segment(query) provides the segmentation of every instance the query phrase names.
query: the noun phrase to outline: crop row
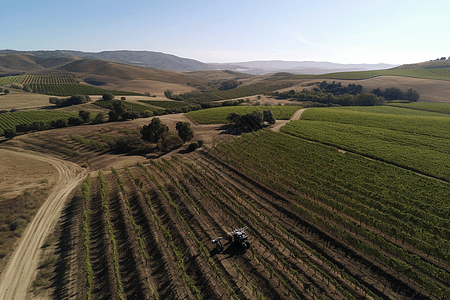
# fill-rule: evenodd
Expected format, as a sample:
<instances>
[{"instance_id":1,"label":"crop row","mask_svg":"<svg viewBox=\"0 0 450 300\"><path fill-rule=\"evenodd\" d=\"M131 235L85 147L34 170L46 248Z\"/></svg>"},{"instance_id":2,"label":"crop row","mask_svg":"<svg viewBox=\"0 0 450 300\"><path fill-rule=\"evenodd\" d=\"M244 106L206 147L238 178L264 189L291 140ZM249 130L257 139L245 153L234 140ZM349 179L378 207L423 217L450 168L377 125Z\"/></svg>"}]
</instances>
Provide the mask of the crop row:
<instances>
[{"instance_id":1,"label":"crop row","mask_svg":"<svg viewBox=\"0 0 450 300\"><path fill-rule=\"evenodd\" d=\"M91 179L89 174L83 182L82 187L82 193L84 201L85 208L83 212L83 230L84 242L85 260L84 264L83 271L85 275L87 283L87 300L91 299L93 288L93 281L94 277L93 272L90 256L90 239L89 218L91 213L87 206L89 201L91 197Z\"/></svg>"},{"instance_id":2,"label":"crop row","mask_svg":"<svg viewBox=\"0 0 450 300\"><path fill-rule=\"evenodd\" d=\"M210 196L210 192L201 191L203 195L201 201L212 201L217 205L216 209L218 209L222 212L226 212L232 220L241 226L245 225L239 214L243 216L249 216L252 214L241 207L239 213L233 208L236 203L232 196L221 187L217 186L211 186L212 189L220 194L224 202L219 203L218 200ZM173 208L184 226L190 234L189 234L198 246L201 252L214 272L216 273L222 284L229 294L232 299L237 297L212 259L201 242L189 228L192 221L188 224L181 215L182 210L176 207L175 201L171 201ZM192 200L183 187L175 179L170 173L179 174L174 166L166 160L163 160L166 166L155 162L151 163L162 172L179 190L184 196L187 202L195 208L196 214L200 214L200 220L207 218L204 209L200 208L200 203ZM279 282L283 285L290 294L296 298L299 298L298 291L294 288L284 279L286 275L278 272L272 267L270 262L265 262L267 258L263 258L262 262L266 264L266 268L274 277L278 278ZM272 247L267 244L267 239L260 238L259 240L265 251L270 251L271 255L279 259L284 261L283 257ZM286 262L282 263L299 282L307 283L303 279L294 269L290 268ZM259 291L257 287L253 287L253 292L255 296L264 297ZM254 217L250 217L247 221L249 226L258 222ZM256 232L252 230L252 236L255 236ZM169 193L167 196L170 199ZM205 199L207 196L209 200Z\"/></svg>"},{"instance_id":3,"label":"crop row","mask_svg":"<svg viewBox=\"0 0 450 300\"><path fill-rule=\"evenodd\" d=\"M266 132L242 138L233 144L229 143L218 146L218 154L237 168L281 192L299 194L291 197L295 202L292 207L304 216L342 239L346 243L381 262L396 272L400 272L424 288L441 297L449 298L447 284L440 284L436 277L448 283L449 274L446 263L429 257L429 253L439 254L447 260L446 255L449 243L445 228L440 225L433 225L434 221L428 221L428 217L436 214L436 210L440 209L442 214L449 214L445 199L448 189L446 185L382 163L340 153L332 149L275 133ZM415 238L406 241L417 240L412 254L406 252L402 241L397 240L396 232ZM434 239L434 244L429 244L432 240L423 239L423 232L429 232ZM366 214L372 210L370 227L366 225ZM373 230L373 224L381 229L390 228L381 234ZM360 203L351 202L356 194ZM430 252L421 252L425 244ZM246 152L238 150L245 146ZM389 222L389 217L398 222ZM421 190L421 194L415 194L416 190ZM384 208L380 214L380 203ZM426 206L422 199L427 199Z\"/></svg>"},{"instance_id":4,"label":"crop row","mask_svg":"<svg viewBox=\"0 0 450 300\"><path fill-rule=\"evenodd\" d=\"M390 103L389 106L399 107L412 109L417 110L435 112L447 114L450 114L450 104L448 103L439 103L417 102L413 102L411 103Z\"/></svg>"},{"instance_id":5,"label":"crop row","mask_svg":"<svg viewBox=\"0 0 450 300\"><path fill-rule=\"evenodd\" d=\"M0 77L0 85L5 85L13 83L26 84L76 84L77 82L76 78L72 76L48 75L21 75L17 76Z\"/></svg>"},{"instance_id":6,"label":"crop row","mask_svg":"<svg viewBox=\"0 0 450 300\"><path fill-rule=\"evenodd\" d=\"M252 243L256 245L259 243L261 246L252 246L252 252L257 261L289 291L292 296L296 298L308 295L302 292L300 296L288 278L293 278L305 288L309 289L309 293L316 294L313 287L318 285L320 291L321 279L326 281L328 286L331 282L337 290L348 299L354 299L353 295L341 286L342 281L341 277L347 276L340 270L334 266L335 270L340 273L340 277L336 278L335 275L328 275L326 271L332 265L316 265L305 253L305 251L313 253L314 251L288 232L290 231L278 223L271 217L270 213L265 213L261 210L266 209L264 203L259 210L253 202L247 199L245 195L241 195L231 185L226 182L219 182L206 175L192 164L188 164L174 157L177 162L184 164L196 174L201 176L204 181L196 179L192 175L184 173L186 179L199 190L203 198L215 204L219 210L227 215L241 226L248 225L251 231ZM274 258L283 266L283 271L266 259L267 255L259 252L260 247L264 248ZM312 277L304 275L305 269L299 270L299 262L293 262L291 256L301 261L300 265L306 266L317 273ZM274 241L280 244L277 248L270 245ZM371 293L366 288L366 292Z\"/></svg>"},{"instance_id":7,"label":"crop row","mask_svg":"<svg viewBox=\"0 0 450 300\"><path fill-rule=\"evenodd\" d=\"M112 252L112 256L115 276L117 292L117 297L120 299L124 299L124 294L119 267L119 262L117 246L116 240L113 229L112 224L109 217L109 198L108 193L107 184L105 180L101 171L99 171L98 175L100 182L101 188L102 202L102 206L108 232L108 235L110 240Z\"/></svg>"},{"instance_id":8,"label":"crop row","mask_svg":"<svg viewBox=\"0 0 450 300\"><path fill-rule=\"evenodd\" d=\"M139 100L139 102L145 103L150 105L159 107L163 108L167 108L171 109L176 108L181 108L189 105L188 103L177 101L157 101L143 100Z\"/></svg>"},{"instance_id":9,"label":"crop row","mask_svg":"<svg viewBox=\"0 0 450 300\"><path fill-rule=\"evenodd\" d=\"M132 92L119 91L113 90L108 90L92 86L85 85L79 84L74 84L29 84L33 92L46 94L50 95L61 96L86 95L102 95L106 93L111 93L118 96L127 95L140 95L140 94Z\"/></svg>"},{"instance_id":10,"label":"crop row","mask_svg":"<svg viewBox=\"0 0 450 300\"><path fill-rule=\"evenodd\" d=\"M298 106L232 106L228 107L222 107L206 109L195 111L190 112L185 115L194 120L200 124L226 124L230 122L227 118L231 113L237 113L242 115L258 111L271 110L273 113L276 119L288 120L300 107Z\"/></svg>"},{"instance_id":11,"label":"crop row","mask_svg":"<svg viewBox=\"0 0 450 300\"><path fill-rule=\"evenodd\" d=\"M15 129L15 125L26 124L32 124L35 122L44 122L45 124L49 124L53 121L56 121L60 119L68 120L71 117L78 117L78 114L73 112L51 111L33 111L24 111L1 113L0 116L0 134L2 134L5 129Z\"/></svg>"},{"instance_id":12,"label":"crop row","mask_svg":"<svg viewBox=\"0 0 450 300\"><path fill-rule=\"evenodd\" d=\"M441 179L450 180L448 155L450 147L450 119L446 117L424 117L362 112L342 109L337 110L329 109L306 111L302 121L289 122L281 131L296 136L335 146L345 150L350 151L381 160Z\"/></svg>"}]
</instances>

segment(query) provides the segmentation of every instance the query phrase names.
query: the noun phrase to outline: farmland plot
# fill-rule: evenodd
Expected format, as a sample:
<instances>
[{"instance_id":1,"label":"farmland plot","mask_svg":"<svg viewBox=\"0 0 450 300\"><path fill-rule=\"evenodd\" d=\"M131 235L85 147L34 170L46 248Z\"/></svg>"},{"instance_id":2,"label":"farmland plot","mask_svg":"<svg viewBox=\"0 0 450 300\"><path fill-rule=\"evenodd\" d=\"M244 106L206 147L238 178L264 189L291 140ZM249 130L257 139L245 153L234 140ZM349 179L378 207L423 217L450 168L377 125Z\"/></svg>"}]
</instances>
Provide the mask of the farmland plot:
<instances>
[{"instance_id":1,"label":"farmland plot","mask_svg":"<svg viewBox=\"0 0 450 300\"><path fill-rule=\"evenodd\" d=\"M84 294L83 298L156 299L368 299L409 299L448 298L448 239L444 214L448 212L440 199L447 193L443 186L405 171L396 174L393 167L377 162L366 161L370 166L360 165L364 159L357 160L333 150L278 133L266 132L244 136L236 142L219 145L213 152L203 151L116 169L90 177L90 191L80 188L70 203L74 213L67 216L78 257L75 269L85 269L84 275L76 278L68 276L70 269L60 268L57 278L63 279L55 285L70 286ZM234 229L248 226L250 249L245 251L226 241L227 234ZM425 190L414 198L415 189L400 202L397 175L406 184ZM383 174L390 174L386 180L377 177L361 185L374 167ZM211 240L221 236L226 250L219 254ZM65 298L71 290L57 289L58 298ZM432 190L441 192L438 196L426 193ZM62 251L61 259L69 254ZM239 151L244 145L248 151ZM394 194L385 196L387 190ZM64 251L74 251L72 246ZM341 164L329 164L334 160ZM381 193L387 198L381 201ZM425 198L430 200L419 204Z\"/></svg>"},{"instance_id":2,"label":"farmland plot","mask_svg":"<svg viewBox=\"0 0 450 300\"><path fill-rule=\"evenodd\" d=\"M232 299L314 299L320 297L332 299L359 298L373 293L350 278L343 277L336 265L325 260L313 249L302 241L302 228L296 220L282 217L286 213L284 199L278 199L258 185L252 186L252 192L248 187L249 183L239 184L232 174L217 178L218 173L201 171L217 164L212 158L198 157L198 166L190 162L173 157L170 161L166 160L102 173L96 178L91 178L92 184L88 201L81 201L81 190L72 200L72 204L79 207L70 220L72 224L87 219L88 231L77 232L81 226L73 226L73 235L76 239L80 255L78 261L79 269L83 269L87 260L92 267L92 281L88 274L74 283L77 290L96 298L181 299L219 299L223 296ZM228 231L248 225L251 246L249 250L243 251L233 244L224 241L225 251L218 254L211 240L220 236L226 238ZM88 251L84 250L86 232L89 236ZM59 278L69 278L62 269ZM57 297L65 297L63 288ZM272 213L274 208L282 210L276 214ZM68 279L60 284L71 285Z\"/></svg>"}]
</instances>

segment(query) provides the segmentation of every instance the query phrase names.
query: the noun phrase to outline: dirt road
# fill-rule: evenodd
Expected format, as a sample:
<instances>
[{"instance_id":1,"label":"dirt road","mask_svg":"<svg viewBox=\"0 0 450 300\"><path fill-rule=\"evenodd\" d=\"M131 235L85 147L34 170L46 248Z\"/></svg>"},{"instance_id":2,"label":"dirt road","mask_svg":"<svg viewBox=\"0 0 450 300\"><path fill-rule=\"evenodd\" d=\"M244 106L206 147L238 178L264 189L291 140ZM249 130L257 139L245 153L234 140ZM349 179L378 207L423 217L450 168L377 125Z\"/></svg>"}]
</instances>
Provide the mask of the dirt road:
<instances>
[{"instance_id":1,"label":"dirt road","mask_svg":"<svg viewBox=\"0 0 450 300\"><path fill-rule=\"evenodd\" d=\"M298 110L291 116L290 120L277 120L274 126L273 125L270 129L273 131L279 132L281 128L282 127L287 123L292 120L298 120L300 119L302 114L306 109L307 108L303 108Z\"/></svg>"},{"instance_id":2,"label":"dirt road","mask_svg":"<svg viewBox=\"0 0 450 300\"><path fill-rule=\"evenodd\" d=\"M60 215L66 199L70 193L84 177L84 172L78 165L58 159L27 152L19 152L2 149L0 149L0 156L4 153L20 156L32 160L37 160L49 163L55 167L58 173L58 179L53 190L46 201L41 207L25 231L9 261L0 279L0 299L28 299L27 291L31 284L36 274L41 252L40 251L45 239L54 227Z\"/></svg>"}]
</instances>

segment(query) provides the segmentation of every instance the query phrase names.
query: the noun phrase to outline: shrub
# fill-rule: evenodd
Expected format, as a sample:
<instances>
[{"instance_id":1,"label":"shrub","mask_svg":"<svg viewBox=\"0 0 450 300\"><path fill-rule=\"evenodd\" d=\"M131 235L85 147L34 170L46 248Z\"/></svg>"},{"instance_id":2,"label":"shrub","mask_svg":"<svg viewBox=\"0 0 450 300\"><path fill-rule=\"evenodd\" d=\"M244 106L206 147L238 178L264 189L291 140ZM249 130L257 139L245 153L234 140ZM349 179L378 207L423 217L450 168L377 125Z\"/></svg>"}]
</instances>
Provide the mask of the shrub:
<instances>
[{"instance_id":1,"label":"shrub","mask_svg":"<svg viewBox=\"0 0 450 300\"><path fill-rule=\"evenodd\" d=\"M9 86L12 88L21 90L23 89L23 85L17 83L13 83Z\"/></svg>"},{"instance_id":2,"label":"shrub","mask_svg":"<svg viewBox=\"0 0 450 300\"><path fill-rule=\"evenodd\" d=\"M79 115L85 123L86 122L89 120L90 116L90 112L89 111L85 111L81 110L83 111L79 111Z\"/></svg>"},{"instance_id":3,"label":"shrub","mask_svg":"<svg viewBox=\"0 0 450 300\"><path fill-rule=\"evenodd\" d=\"M80 125L82 122L79 118L75 117L70 117L68 120L68 124L71 125Z\"/></svg>"},{"instance_id":4,"label":"shrub","mask_svg":"<svg viewBox=\"0 0 450 300\"><path fill-rule=\"evenodd\" d=\"M126 100L126 97L123 97L123 96L119 99L123 101Z\"/></svg>"},{"instance_id":5,"label":"shrub","mask_svg":"<svg viewBox=\"0 0 450 300\"><path fill-rule=\"evenodd\" d=\"M113 94L109 93L106 93L102 95L102 99L105 100L113 100L115 96Z\"/></svg>"},{"instance_id":6,"label":"shrub","mask_svg":"<svg viewBox=\"0 0 450 300\"><path fill-rule=\"evenodd\" d=\"M196 142L192 142L194 143L190 143L187 149L188 152L191 152L195 150L201 146Z\"/></svg>"},{"instance_id":7,"label":"shrub","mask_svg":"<svg viewBox=\"0 0 450 300\"><path fill-rule=\"evenodd\" d=\"M3 92L5 93L3 94L8 94L11 92L7 89L6 88Z\"/></svg>"},{"instance_id":8,"label":"shrub","mask_svg":"<svg viewBox=\"0 0 450 300\"><path fill-rule=\"evenodd\" d=\"M181 145L183 142L179 137L171 132L168 132L167 134L162 137L160 144L160 149L165 152L168 152L177 147Z\"/></svg>"},{"instance_id":9,"label":"shrub","mask_svg":"<svg viewBox=\"0 0 450 300\"><path fill-rule=\"evenodd\" d=\"M10 139L14 138L17 134L15 130L13 129L5 129L4 131L4 135L5 137Z\"/></svg>"}]
</instances>

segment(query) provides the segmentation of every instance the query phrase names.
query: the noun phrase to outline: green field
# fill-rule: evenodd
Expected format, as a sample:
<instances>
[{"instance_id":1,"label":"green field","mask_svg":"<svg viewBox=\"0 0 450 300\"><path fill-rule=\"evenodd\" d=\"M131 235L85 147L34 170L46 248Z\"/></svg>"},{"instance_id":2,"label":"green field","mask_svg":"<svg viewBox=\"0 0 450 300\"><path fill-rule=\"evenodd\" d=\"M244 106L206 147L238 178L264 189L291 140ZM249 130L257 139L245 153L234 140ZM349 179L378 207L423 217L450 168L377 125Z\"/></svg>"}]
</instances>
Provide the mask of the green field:
<instances>
[{"instance_id":1,"label":"green field","mask_svg":"<svg viewBox=\"0 0 450 300\"><path fill-rule=\"evenodd\" d=\"M206 109L195 111L190 112L185 115L200 124L226 124L230 122L226 118L232 113L237 113L243 115L251 113L255 111L271 110L275 116L276 119L287 120L301 107L297 106L231 106L227 107L222 107Z\"/></svg>"},{"instance_id":2,"label":"green field","mask_svg":"<svg viewBox=\"0 0 450 300\"><path fill-rule=\"evenodd\" d=\"M152 111L155 115L155 111L157 115L165 114L165 110L156 108L145 105L119 100L101 100L99 101L94 102L94 104L103 108L112 109L113 107L113 103L120 102L124 104L126 109L132 111L138 112L139 113L147 111Z\"/></svg>"},{"instance_id":3,"label":"green field","mask_svg":"<svg viewBox=\"0 0 450 300\"><path fill-rule=\"evenodd\" d=\"M450 114L450 103L434 103L418 102L415 102L411 103L391 103L387 105L392 106L406 108L425 111L435 112L447 114Z\"/></svg>"},{"instance_id":4,"label":"green field","mask_svg":"<svg viewBox=\"0 0 450 300\"><path fill-rule=\"evenodd\" d=\"M34 92L39 93L50 95L61 96L84 95L102 95L106 93L110 93L117 96L128 95L142 95L137 93L120 91L111 90L107 90L96 87L78 84L30 84L30 86Z\"/></svg>"},{"instance_id":5,"label":"green field","mask_svg":"<svg viewBox=\"0 0 450 300\"><path fill-rule=\"evenodd\" d=\"M118 96L127 95L142 95L138 93L121 91L108 90L92 86L78 84L76 78L71 76L45 75L22 75L16 76L0 77L0 85L6 85L14 83L29 85L33 92L43 94L58 96L90 95L102 95L106 93L111 93Z\"/></svg>"},{"instance_id":6,"label":"green field","mask_svg":"<svg viewBox=\"0 0 450 300\"><path fill-rule=\"evenodd\" d=\"M445 266L449 260L450 240L449 222L450 210L448 203L449 185L379 161L366 159L360 156L340 153L336 149L296 138L292 136L264 130L256 133L247 134L233 142L226 142L218 145L211 153L225 161L244 174L268 186L289 198L290 207L306 219L362 252L366 256L382 263L386 268L408 277L416 285L422 286L442 299L448 299L450 295L447 283L450 275ZM414 248L414 251L407 251L407 247ZM440 278L433 282L430 278Z\"/></svg>"},{"instance_id":7,"label":"green field","mask_svg":"<svg viewBox=\"0 0 450 300\"><path fill-rule=\"evenodd\" d=\"M284 126L281 131L292 135L330 145L349 151L404 167L428 175L450 181L450 119L446 115L422 111L390 107L367 108L335 108L309 109L303 113L301 121L293 121Z\"/></svg>"},{"instance_id":8,"label":"green field","mask_svg":"<svg viewBox=\"0 0 450 300\"><path fill-rule=\"evenodd\" d=\"M168 108L170 109L179 108L185 107L189 105L188 103L177 101L159 101L143 100L139 100L139 102L140 102L154 106L160 107L165 109Z\"/></svg>"},{"instance_id":9,"label":"green field","mask_svg":"<svg viewBox=\"0 0 450 300\"><path fill-rule=\"evenodd\" d=\"M0 77L0 85L5 85L13 83L24 84L76 84L77 82L76 78L72 76L47 75L20 75L17 76Z\"/></svg>"},{"instance_id":10,"label":"green field","mask_svg":"<svg viewBox=\"0 0 450 300\"><path fill-rule=\"evenodd\" d=\"M26 124L31 124L35 122L43 122L48 125L50 122L59 120L60 119L68 120L71 117L78 117L78 113L74 112L50 111L20 111L16 112L0 113L0 135L4 134L3 133L4 129L15 129L15 125Z\"/></svg>"},{"instance_id":11,"label":"green field","mask_svg":"<svg viewBox=\"0 0 450 300\"><path fill-rule=\"evenodd\" d=\"M443 68L441 69L397 69L379 70L367 71L345 72L341 72L331 73L319 75L297 75L292 78L297 79L307 79L311 78L324 79L331 79L354 80L359 80L371 78L381 76L401 76L408 77L429 79L446 80L450 80L450 68Z\"/></svg>"}]
</instances>

